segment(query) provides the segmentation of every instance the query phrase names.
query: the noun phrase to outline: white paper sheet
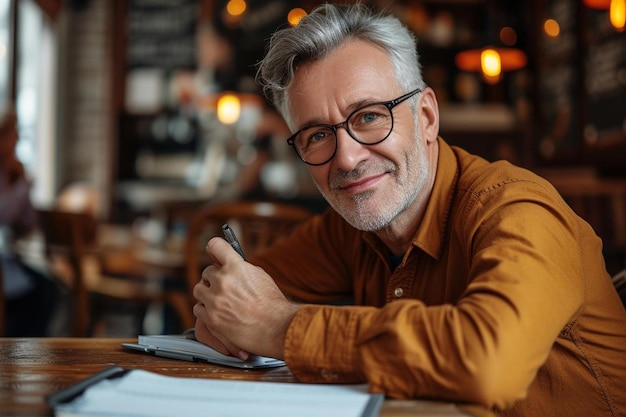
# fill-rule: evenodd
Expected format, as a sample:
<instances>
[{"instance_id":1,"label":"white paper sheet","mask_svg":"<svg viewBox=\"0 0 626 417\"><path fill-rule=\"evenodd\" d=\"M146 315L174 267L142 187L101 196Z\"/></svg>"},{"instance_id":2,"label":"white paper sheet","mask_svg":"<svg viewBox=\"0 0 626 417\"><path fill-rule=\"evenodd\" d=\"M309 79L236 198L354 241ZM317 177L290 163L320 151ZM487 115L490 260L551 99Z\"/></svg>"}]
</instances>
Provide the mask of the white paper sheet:
<instances>
[{"instance_id":1,"label":"white paper sheet","mask_svg":"<svg viewBox=\"0 0 626 417\"><path fill-rule=\"evenodd\" d=\"M122 377L103 381L91 387L80 397L68 404L59 405L55 410L57 416L70 416L79 415L141 417L146 416L157 417L200 416L204 415L229 417L240 416L271 417L289 416L308 417L358 417L363 416L371 400L376 397L368 393L366 385L336 385L285 383L171 377L141 370L132 370ZM376 413L379 407L374 407ZM378 400L383 401L379 395Z\"/></svg>"}]
</instances>

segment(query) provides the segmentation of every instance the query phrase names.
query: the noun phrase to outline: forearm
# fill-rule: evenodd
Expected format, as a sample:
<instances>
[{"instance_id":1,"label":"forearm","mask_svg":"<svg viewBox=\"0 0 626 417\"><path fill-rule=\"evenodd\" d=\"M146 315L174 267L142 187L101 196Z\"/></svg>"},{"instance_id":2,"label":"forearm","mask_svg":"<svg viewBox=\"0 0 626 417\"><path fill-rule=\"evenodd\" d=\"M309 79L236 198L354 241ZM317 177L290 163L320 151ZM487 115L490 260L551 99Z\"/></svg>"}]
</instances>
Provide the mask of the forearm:
<instances>
[{"instance_id":1,"label":"forearm","mask_svg":"<svg viewBox=\"0 0 626 417\"><path fill-rule=\"evenodd\" d=\"M396 398L434 397L504 407L525 396L527 387L532 381L537 370L546 359L560 325L547 325L543 335L527 321L527 317L520 318L514 309L497 299L486 303L483 295L474 295L472 300L461 302L458 306L446 305L427 307L416 299L393 302L380 309L368 307L338 307L304 306L297 315L288 331L285 346L285 360L298 379L308 382L329 382L333 383L368 382L372 390Z\"/></svg>"}]
</instances>

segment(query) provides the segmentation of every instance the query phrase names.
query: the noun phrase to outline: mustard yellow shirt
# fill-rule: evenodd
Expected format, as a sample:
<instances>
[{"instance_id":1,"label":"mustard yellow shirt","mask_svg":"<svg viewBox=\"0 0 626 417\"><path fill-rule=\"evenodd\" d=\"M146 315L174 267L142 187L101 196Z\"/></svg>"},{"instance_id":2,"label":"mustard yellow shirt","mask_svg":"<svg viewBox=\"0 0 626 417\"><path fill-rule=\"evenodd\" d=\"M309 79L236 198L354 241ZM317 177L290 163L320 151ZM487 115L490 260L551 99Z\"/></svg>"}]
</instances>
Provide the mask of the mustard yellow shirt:
<instances>
[{"instance_id":1,"label":"mustard yellow shirt","mask_svg":"<svg viewBox=\"0 0 626 417\"><path fill-rule=\"evenodd\" d=\"M381 392L392 398L431 398L483 404L506 416L626 416L626 313L606 271L601 251L601 241L587 223L577 217L548 182L528 171L504 162L490 163L439 140L440 151L435 184L425 215L400 265L393 271L388 250L374 234L355 230L331 209L316 217L253 261L265 269L276 281L286 295L305 304L290 325L284 347L286 363L297 378L306 382L369 382L372 392Z\"/></svg>"}]
</instances>

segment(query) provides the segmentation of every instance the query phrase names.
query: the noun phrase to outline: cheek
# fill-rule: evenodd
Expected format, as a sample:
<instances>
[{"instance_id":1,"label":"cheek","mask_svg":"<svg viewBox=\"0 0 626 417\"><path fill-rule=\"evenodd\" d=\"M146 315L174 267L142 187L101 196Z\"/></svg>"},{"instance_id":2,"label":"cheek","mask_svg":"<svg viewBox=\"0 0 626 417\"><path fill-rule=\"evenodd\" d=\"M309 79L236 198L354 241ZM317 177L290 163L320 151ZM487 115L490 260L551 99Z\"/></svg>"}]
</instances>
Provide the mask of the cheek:
<instances>
[{"instance_id":1,"label":"cheek","mask_svg":"<svg viewBox=\"0 0 626 417\"><path fill-rule=\"evenodd\" d=\"M309 173L313 180L322 191L328 190L329 167L330 163L322 166L317 167L311 166L308 167Z\"/></svg>"},{"instance_id":2,"label":"cheek","mask_svg":"<svg viewBox=\"0 0 626 417\"><path fill-rule=\"evenodd\" d=\"M415 146L413 141L410 141L409 137L400 135L394 131L390 137L380 144L374 146L375 152L385 159L392 162L396 165L403 165L408 152L411 152L411 147Z\"/></svg>"}]
</instances>

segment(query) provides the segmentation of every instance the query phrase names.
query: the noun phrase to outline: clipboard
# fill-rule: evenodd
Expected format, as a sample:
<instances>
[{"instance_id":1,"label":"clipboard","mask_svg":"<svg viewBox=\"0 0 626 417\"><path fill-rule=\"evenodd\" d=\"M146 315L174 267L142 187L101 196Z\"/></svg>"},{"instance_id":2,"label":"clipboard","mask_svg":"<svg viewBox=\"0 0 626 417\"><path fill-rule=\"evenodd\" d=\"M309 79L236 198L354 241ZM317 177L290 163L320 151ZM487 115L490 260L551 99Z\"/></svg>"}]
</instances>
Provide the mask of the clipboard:
<instances>
[{"instance_id":1,"label":"clipboard","mask_svg":"<svg viewBox=\"0 0 626 417\"><path fill-rule=\"evenodd\" d=\"M85 390L91 386L107 379L112 379L120 377L126 374L129 370L113 365L97 373L70 386L46 397L46 402L50 407L54 408L63 403L69 403L84 393Z\"/></svg>"}]
</instances>

